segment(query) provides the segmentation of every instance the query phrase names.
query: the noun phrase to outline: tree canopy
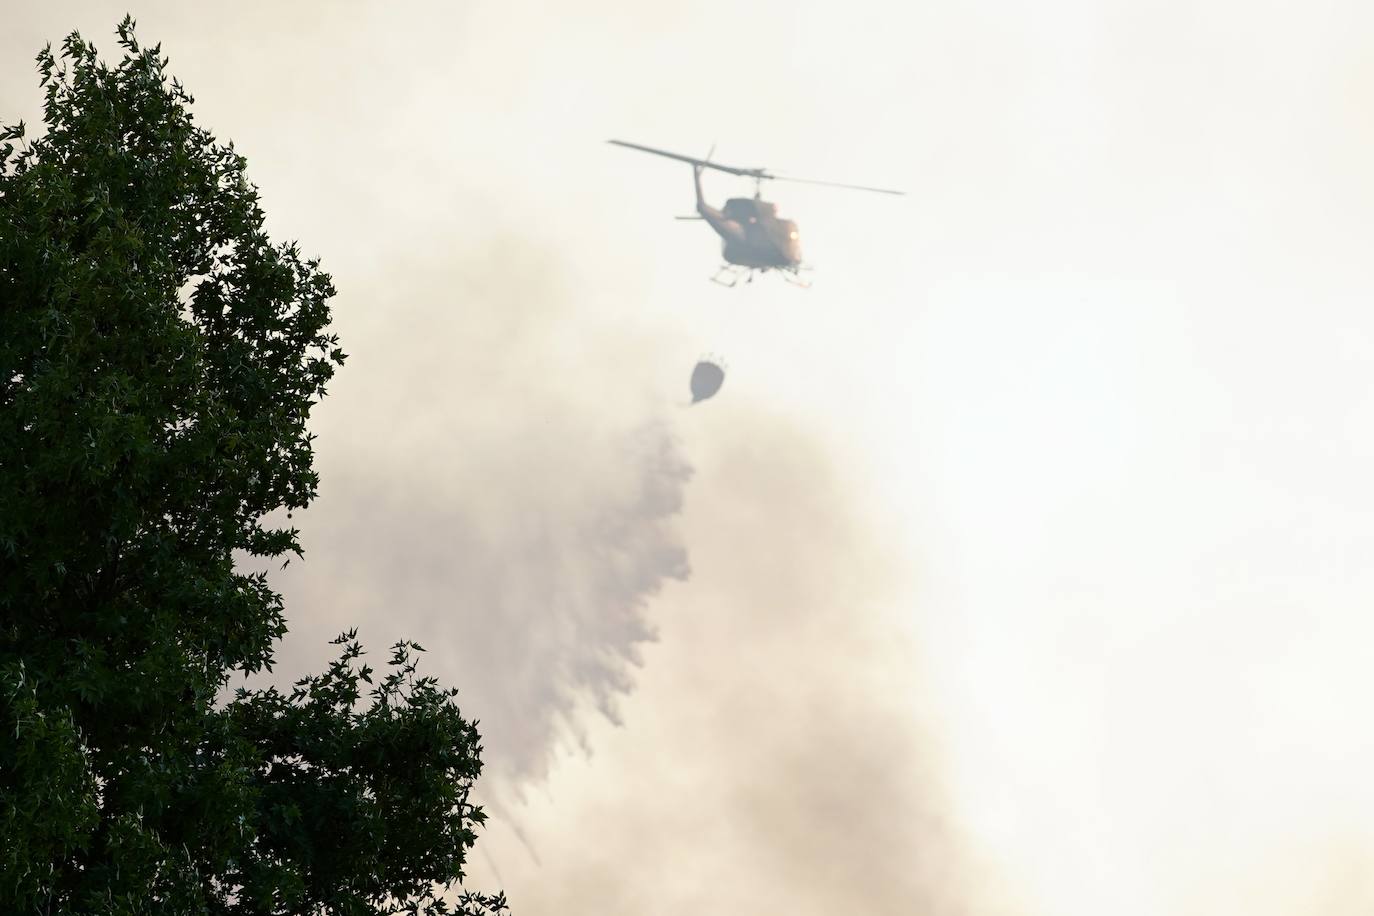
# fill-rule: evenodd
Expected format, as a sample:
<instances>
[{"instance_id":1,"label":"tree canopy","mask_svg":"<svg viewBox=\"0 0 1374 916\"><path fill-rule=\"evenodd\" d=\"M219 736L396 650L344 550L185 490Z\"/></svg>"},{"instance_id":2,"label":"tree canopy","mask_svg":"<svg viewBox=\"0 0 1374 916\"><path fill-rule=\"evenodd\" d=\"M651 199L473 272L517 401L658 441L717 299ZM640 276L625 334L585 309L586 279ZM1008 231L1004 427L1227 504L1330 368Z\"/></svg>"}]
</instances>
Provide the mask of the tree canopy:
<instances>
[{"instance_id":1,"label":"tree canopy","mask_svg":"<svg viewBox=\"0 0 1374 916\"><path fill-rule=\"evenodd\" d=\"M353 631L340 636L338 661L289 690L241 688L222 700L232 674L267 671L286 628L282 601L263 574L244 572L235 557L284 558L301 553L297 533L282 517L311 503L318 486L307 419L345 356L329 329L332 279L292 244L272 244L244 158L192 120L190 95L167 75L159 47L141 47L128 17L118 28L120 59L111 66L77 33L37 55L46 131L30 142L22 123L0 129L0 732L0 911L7 913L369 914L450 912L449 894L466 913L504 907L504 900L457 892L482 813L468 798L481 767L479 736L448 690L416 672L417 644L399 643L381 672L368 667Z\"/></svg>"}]
</instances>

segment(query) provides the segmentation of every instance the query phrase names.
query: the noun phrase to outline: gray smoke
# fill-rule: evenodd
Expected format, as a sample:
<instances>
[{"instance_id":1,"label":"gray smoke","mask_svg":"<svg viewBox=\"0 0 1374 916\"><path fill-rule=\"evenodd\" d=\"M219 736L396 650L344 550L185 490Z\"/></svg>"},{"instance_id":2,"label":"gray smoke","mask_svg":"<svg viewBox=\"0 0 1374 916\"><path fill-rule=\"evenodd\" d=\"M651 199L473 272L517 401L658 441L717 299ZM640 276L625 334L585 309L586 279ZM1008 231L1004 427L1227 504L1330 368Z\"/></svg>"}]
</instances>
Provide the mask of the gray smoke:
<instances>
[{"instance_id":1,"label":"gray smoke","mask_svg":"<svg viewBox=\"0 0 1374 916\"><path fill-rule=\"evenodd\" d=\"M551 774L547 790L516 810L543 863L529 862L501 820L482 841L501 864L503 884L520 912L569 916L614 913L782 912L805 916L848 911L939 916L1017 912L1000 904L997 889L973 878L986 870L969 856L941 777L945 761L933 739L919 656L902 632L902 578L870 520L855 509L853 482L833 464L834 448L798 426L737 396L703 426L691 449L697 474L682 525L693 551L693 582L662 596L663 641L649 648L639 687L625 704L625 729L594 726L595 761L564 758Z\"/></svg>"},{"instance_id":2,"label":"gray smoke","mask_svg":"<svg viewBox=\"0 0 1374 916\"><path fill-rule=\"evenodd\" d=\"M292 565L274 580L284 592L292 631L281 659L288 670L318 667L327 637L354 624L375 655L402 635L425 645L424 670L459 688L463 711L480 720L488 776L512 788L543 775L553 747L580 734L579 708L590 705L614 720L618 698L632 688L641 645L655 637L647 603L668 581L687 578L687 554L676 522L690 470L653 394L652 358L608 323L577 314L576 302L553 281L547 252L500 244L457 264L420 266L407 290L373 289L342 297L337 313L350 359L320 416L321 497L304 517L305 562Z\"/></svg>"}]
</instances>

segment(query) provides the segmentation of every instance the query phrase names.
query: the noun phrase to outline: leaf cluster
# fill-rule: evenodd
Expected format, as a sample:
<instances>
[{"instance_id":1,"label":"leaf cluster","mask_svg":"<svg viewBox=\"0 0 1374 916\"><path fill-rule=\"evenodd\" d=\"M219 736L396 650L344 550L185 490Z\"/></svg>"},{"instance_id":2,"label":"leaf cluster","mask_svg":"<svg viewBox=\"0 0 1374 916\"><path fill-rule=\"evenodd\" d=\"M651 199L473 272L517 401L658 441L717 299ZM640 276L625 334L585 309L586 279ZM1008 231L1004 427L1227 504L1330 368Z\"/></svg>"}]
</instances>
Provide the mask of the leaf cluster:
<instances>
[{"instance_id":1,"label":"leaf cluster","mask_svg":"<svg viewBox=\"0 0 1374 916\"><path fill-rule=\"evenodd\" d=\"M234 673L266 670L285 627L282 603L263 575L241 572L234 558L299 555L298 531L268 521L308 505L319 487L306 420L344 356L329 328L332 279L293 244L272 244L242 156L193 121L190 94L167 74L159 47L140 47L128 17L118 28L121 59L109 66L78 33L38 55L46 131L30 142L24 125L0 126L0 785L0 913L354 914L448 912L439 892L457 880L483 814L467 800L481 763L476 727L462 718L450 692L415 674L416 645L400 644L378 682L349 633L338 662L288 692L239 690L228 704L215 701ZM464 911L504 908L504 900L471 895Z\"/></svg>"}]
</instances>

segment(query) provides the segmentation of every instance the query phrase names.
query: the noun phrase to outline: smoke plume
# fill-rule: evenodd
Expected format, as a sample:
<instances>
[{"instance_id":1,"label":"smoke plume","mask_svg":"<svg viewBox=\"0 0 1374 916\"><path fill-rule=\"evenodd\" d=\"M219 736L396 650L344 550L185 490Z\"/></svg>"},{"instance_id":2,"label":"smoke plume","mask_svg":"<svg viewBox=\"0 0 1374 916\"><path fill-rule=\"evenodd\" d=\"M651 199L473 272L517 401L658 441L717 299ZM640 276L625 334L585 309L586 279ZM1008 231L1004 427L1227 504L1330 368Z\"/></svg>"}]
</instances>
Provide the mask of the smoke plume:
<instances>
[{"instance_id":1,"label":"smoke plume","mask_svg":"<svg viewBox=\"0 0 1374 916\"><path fill-rule=\"evenodd\" d=\"M413 271L414 288L357 295L340 304L340 323L349 324L349 308L366 308L371 317L344 340L352 356L320 422L321 497L304 522L306 558L276 580L285 593L292 629L284 662L303 668L327 635L361 622L364 642L375 650L404 635L426 645L425 670L460 688L463 711L480 719L488 776L512 786L542 776L556 743L577 736L580 704L615 719L617 699L632 688L642 645L655 637L648 602L667 582L687 578L686 548L677 520L690 470L662 407L654 405L649 361L624 334L577 313L542 253L511 245L489 249L464 262Z\"/></svg>"}]
</instances>

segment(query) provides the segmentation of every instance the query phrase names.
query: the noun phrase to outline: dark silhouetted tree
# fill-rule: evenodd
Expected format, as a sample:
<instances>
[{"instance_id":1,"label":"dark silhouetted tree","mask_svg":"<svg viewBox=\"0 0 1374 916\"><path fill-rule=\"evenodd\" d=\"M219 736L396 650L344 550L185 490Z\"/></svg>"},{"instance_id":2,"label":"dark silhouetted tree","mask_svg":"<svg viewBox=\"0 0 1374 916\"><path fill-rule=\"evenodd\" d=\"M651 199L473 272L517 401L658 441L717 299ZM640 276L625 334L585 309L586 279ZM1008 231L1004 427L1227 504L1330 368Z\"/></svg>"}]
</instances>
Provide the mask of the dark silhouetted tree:
<instances>
[{"instance_id":1,"label":"dark silhouetted tree","mask_svg":"<svg viewBox=\"0 0 1374 916\"><path fill-rule=\"evenodd\" d=\"M504 907L503 899L460 894L464 862L484 815L468 799L480 766L479 736L446 689L415 673L416 644L403 643L375 677L351 632L340 637L341 658L291 690L243 689L218 701L232 674L266 670L285 627L281 601L263 575L242 572L234 555L276 559L299 553L297 531L269 521L309 504L317 489L307 417L344 355L328 331L331 279L292 245L272 245L243 158L192 121L187 92L167 78L159 48L140 48L128 18L118 28L121 60L108 66L77 33L38 56L47 131L29 143L22 125L0 129L0 912L7 914L353 914L450 912L446 894L466 913Z\"/></svg>"}]
</instances>

